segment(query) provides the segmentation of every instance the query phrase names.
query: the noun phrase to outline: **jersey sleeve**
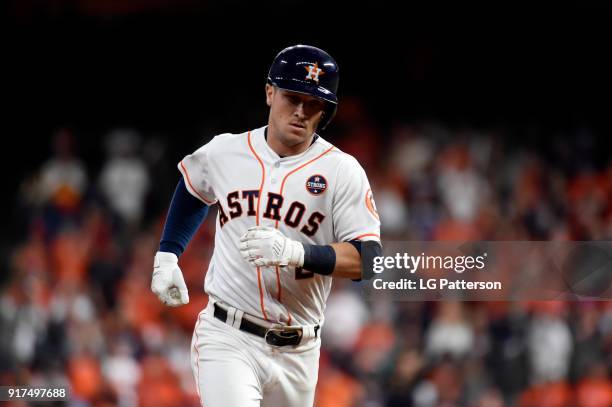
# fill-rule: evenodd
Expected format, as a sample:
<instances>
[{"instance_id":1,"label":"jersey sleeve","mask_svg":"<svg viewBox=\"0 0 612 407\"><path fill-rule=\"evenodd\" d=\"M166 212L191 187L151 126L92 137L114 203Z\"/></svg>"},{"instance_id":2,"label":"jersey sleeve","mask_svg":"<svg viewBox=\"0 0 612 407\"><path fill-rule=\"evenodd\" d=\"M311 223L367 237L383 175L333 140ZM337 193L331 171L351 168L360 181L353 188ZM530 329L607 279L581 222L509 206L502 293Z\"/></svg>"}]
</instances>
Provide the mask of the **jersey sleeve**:
<instances>
[{"instance_id":1,"label":"jersey sleeve","mask_svg":"<svg viewBox=\"0 0 612 407\"><path fill-rule=\"evenodd\" d=\"M210 159L212 146L214 139L208 143L201 147L191 154L187 155L179 162L177 167L183 176L186 187L190 194L197 198L206 204L211 205L216 203L217 199L214 192L213 183L213 177Z\"/></svg>"},{"instance_id":2,"label":"jersey sleeve","mask_svg":"<svg viewBox=\"0 0 612 407\"><path fill-rule=\"evenodd\" d=\"M334 199L333 212L333 219L335 239L339 242L354 240L373 240L380 241L380 221L368 179L364 170L353 157L342 162L338 170L337 185Z\"/></svg>"}]
</instances>

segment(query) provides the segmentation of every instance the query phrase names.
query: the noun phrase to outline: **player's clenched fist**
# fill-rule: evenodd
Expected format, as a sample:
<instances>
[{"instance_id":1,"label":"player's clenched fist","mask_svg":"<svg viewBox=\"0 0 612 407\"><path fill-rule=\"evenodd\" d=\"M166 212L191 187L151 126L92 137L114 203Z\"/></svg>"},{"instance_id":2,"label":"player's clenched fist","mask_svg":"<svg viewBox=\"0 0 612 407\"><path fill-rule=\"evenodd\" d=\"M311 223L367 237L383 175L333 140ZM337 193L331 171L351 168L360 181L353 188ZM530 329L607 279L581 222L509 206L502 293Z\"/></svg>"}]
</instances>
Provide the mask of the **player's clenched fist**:
<instances>
[{"instance_id":1,"label":"player's clenched fist","mask_svg":"<svg viewBox=\"0 0 612 407\"><path fill-rule=\"evenodd\" d=\"M178 265L178 258L174 253L162 252L157 252L154 261L154 267L151 286L151 289L163 303L169 306L175 307L189 303L188 291L181 271Z\"/></svg>"},{"instance_id":2,"label":"player's clenched fist","mask_svg":"<svg viewBox=\"0 0 612 407\"><path fill-rule=\"evenodd\" d=\"M304 258L304 249L301 243L288 238L275 228L263 226L256 226L248 229L246 233L241 236L240 241L240 250L243 258L254 266L290 266L299 267L303 266Z\"/></svg>"}]
</instances>

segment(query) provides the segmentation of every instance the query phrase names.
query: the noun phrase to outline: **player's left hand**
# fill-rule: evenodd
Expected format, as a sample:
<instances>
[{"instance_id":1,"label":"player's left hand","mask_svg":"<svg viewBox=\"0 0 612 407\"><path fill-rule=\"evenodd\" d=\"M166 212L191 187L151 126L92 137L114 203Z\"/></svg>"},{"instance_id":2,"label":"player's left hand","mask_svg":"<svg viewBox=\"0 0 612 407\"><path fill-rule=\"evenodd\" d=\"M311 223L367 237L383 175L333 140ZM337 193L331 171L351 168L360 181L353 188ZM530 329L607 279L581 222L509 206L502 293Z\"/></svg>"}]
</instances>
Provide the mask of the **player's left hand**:
<instances>
[{"instance_id":1,"label":"player's left hand","mask_svg":"<svg viewBox=\"0 0 612 407\"><path fill-rule=\"evenodd\" d=\"M285 236L278 230L274 228L265 226L256 226L248 229L246 233L241 236L240 241L240 249L242 257L253 266L290 266L299 267L303 266L304 258L304 249L302 244Z\"/></svg>"}]
</instances>

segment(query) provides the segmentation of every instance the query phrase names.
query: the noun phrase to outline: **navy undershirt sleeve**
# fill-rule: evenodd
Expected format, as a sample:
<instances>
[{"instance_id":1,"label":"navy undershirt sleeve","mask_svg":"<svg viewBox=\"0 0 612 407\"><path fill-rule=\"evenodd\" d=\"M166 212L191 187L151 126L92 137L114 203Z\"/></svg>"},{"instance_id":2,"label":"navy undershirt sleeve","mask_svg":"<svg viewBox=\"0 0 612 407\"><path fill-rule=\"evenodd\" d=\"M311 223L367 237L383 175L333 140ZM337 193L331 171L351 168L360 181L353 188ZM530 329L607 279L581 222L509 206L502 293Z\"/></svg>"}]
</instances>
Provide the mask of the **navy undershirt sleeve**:
<instances>
[{"instance_id":1,"label":"navy undershirt sleeve","mask_svg":"<svg viewBox=\"0 0 612 407\"><path fill-rule=\"evenodd\" d=\"M181 177L173 196L167 216L159 247L159 251L175 253L178 258L184 251L195 233L207 215L209 208L207 205L189 193L185 185L183 178Z\"/></svg>"}]
</instances>

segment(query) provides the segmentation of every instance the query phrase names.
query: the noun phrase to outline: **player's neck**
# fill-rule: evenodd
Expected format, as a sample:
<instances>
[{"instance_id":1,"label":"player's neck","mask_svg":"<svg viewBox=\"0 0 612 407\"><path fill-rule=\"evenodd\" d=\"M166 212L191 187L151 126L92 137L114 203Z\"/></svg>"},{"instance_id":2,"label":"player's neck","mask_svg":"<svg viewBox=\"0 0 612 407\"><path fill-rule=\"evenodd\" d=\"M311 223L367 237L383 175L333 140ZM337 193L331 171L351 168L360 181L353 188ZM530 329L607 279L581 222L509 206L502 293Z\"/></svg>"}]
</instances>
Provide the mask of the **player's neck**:
<instances>
[{"instance_id":1,"label":"player's neck","mask_svg":"<svg viewBox=\"0 0 612 407\"><path fill-rule=\"evenodd\" d=\"M270 148L282 158L286 157L300 154L305 151L314 143L315 139L315 133L308 139L304 142L294 146L287 146L280 141L277 137L274 137L274 134L270 135L271 132L267 126L264 133L266 141Z\"/></svg>"}]
</instances>

